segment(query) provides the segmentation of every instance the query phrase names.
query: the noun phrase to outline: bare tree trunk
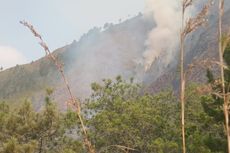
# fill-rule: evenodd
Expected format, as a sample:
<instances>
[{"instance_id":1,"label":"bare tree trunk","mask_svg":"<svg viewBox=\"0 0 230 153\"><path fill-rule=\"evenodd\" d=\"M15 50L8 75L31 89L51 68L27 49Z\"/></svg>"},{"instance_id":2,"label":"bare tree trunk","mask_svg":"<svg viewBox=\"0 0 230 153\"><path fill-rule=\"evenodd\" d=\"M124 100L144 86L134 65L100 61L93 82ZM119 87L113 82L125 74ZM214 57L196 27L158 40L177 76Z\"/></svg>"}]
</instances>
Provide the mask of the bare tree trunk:
<instances>
[{"instance_id":1,"label":"bare tree trunk","mask_svg":"<svg viewBox=\"0 0 230 153\"><path fill-rule=\"evenodd\" d=\"M224 0L219 0L219 25L218 29L219 33L219 58L220 62L221 76L221 82L222 88L223 100L224 102L223 107L225 119L226 132L228 144L228 153L230 153L230 139L229 124L229 120L228 105L228 101L226 96L225 87L224 69L224 65L223 54L224 52L222 44L222 18L224 11Z\"/></svg>"}]
</instances>

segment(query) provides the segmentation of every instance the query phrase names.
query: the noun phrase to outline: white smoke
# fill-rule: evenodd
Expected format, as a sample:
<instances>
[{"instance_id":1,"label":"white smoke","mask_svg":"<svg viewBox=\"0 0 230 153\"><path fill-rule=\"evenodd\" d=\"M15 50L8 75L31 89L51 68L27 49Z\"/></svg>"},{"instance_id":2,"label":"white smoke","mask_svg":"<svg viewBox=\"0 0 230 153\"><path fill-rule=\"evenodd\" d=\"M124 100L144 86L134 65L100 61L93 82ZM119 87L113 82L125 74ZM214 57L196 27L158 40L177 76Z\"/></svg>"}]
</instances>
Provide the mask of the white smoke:
<instances>
[{"instance_id":1,"label":"white smoke","mask_svg":"<svg viewBox=\"0 0 230 153\"><path fill-rule=\"evenodd\" d=\"M180 17L181 16L180 1L178 0L146 0L147 6L145 14L147 16L151 16L148 14L153 13L153 17L155 22L156 22L156 27L150 32L147 40L146 41L146 49L143 54L145 71L146 70L148 70L151 66L155 59L159 58L161 56L165 58L162 58L162 64L164 65L168 65L174 56L176 47L178 43L181 22Z\"/></svg>"}]
</instances>

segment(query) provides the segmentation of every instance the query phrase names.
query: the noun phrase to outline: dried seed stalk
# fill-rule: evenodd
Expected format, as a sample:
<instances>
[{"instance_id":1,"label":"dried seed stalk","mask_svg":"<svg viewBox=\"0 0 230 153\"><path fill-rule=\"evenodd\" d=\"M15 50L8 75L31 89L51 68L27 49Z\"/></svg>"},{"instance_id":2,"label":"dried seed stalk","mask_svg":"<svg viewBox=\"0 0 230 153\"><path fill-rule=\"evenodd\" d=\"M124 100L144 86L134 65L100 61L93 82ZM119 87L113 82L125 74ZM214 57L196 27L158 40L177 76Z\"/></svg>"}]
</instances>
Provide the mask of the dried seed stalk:
<instances>
[{"instance_id":1,"label":"dried seed stalk","mask_svg":"<svg viewBox=\"0 0 230 153\"><path fill-rule=\"evenodd\" d=\"M45 42L42 37L35 29L32 24L27 23L29 22L24 21L20 21L20 23L26 27L33 33L36 38L38 38L40 46L44 49L45 52L47 57L54 63L57 69L60 73L67 89L68 93L70 97L70 101L72 105L72 106L76 106L76 112L81 124L81 129L83 133L84 139L84 144L90 153L95 153L95 150L88 138L88 136L86 128L84 124L82 115L81 114L80 103L74 96L71 90L68 82L64 73L63 67L63 63L59 62L57 58L52 54L48 46Z\"/></svg>"},{"instance_id":2,"label":"dried seed stalk","mask_svg":"<svg viewBox=\"0 0 230 153\"><path fill-rule=\"evenodd\" d=\"M183 8L182 12L184 15L186 8L187 8L192 5L193 1L194 0L183 0L182 5L182 10Z\"/></svg>"},{"instance_id":3,"label":"dried seed stalk","mask_svg":"<svg viewBox=\"0 0 230 153\"><path fill-rule=\"evenodd\" d=\"M205 24L207 20L206 19L211 2L204 6L200 13L195 17L194 18L190 18L188 22L187 22L185 26L184 25L185 12L188 7L192 5L193 1L194 0L183 0L182 3L182 29L180 37L180 78L180 93L181 111L181 122L182 140L182 149L183 153L186 153L186 149L185 130L185 92L186 78L186 74L184 71L184 45L186 37L188 34L194 31L199 27Z\"/></svg>"},{"instance_id":4,"label":"dried seed stalk","mask_svg":"<svg viewBox=\"0 0 230 153\"><path fill-rule=\"evenodd\" d=\"M185 36L194 31L201 26L202 26L207 23L207 17L209 10L210 4L212 3L209 3L205 5L201 11L196 17L192 18L189 19L184 29L183 34Z\"/></svg>"}]
</instances>

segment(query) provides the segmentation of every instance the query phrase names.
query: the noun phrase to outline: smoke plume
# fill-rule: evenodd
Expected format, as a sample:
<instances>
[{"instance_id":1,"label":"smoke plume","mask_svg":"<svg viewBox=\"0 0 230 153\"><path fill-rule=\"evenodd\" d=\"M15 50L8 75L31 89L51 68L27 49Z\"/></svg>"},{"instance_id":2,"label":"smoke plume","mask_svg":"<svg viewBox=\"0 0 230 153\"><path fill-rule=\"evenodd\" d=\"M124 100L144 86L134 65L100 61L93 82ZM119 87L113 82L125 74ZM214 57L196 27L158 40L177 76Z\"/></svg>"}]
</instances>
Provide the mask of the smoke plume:
<instances>
[{"instance_id":1,"label":"smoke plume","mask_svg":"<svg viewBox=\"0 0 230 153\"><path fill-rule=\"evenodd\" d=\"M178 43L179 37L178 39L180 28L180 18L181 10L179 6L180 6L180 1L170 0L146 0L147 2L147 6L145 14L147 16L151 13L153 13L153 17L155 22L156 22L156 27L150 32L147 40L146 41L146 49L143 54L145 71L146 70L148 70L151 66L155 59L159 58L160 56L164 56L164 60L162 64L166 65L169 64L175 52L175 49Z\"/></svg>"}]
</instances>

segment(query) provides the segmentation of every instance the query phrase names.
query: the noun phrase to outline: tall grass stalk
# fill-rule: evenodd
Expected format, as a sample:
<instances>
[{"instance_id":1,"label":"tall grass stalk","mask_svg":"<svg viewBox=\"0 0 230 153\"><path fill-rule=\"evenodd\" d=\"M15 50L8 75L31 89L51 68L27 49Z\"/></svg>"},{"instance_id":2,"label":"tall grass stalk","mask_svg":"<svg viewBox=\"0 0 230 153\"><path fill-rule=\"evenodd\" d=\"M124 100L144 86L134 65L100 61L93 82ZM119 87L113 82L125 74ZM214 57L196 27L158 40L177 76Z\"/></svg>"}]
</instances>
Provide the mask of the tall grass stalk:
<instances>
[{"instance_id":1,"label":"tall grass stalk","mask_svg":"<svg viewBox=\"0 0 230 153\"><path fill-rule=\"evenodd\" d=\"M80 120L81 128L84 138L84 142L83 142L86 147L90 153L95 153L95 150L92 144L89 140L86 127L84 123L83 118L81 112L81 108L80 103L74 96L72 92L69 84L65 75L63 68L63 64L60 62L59 62L57 58L53 55L48 46L45 42L41 36L35 29L31 24L25 21L20 21L20 23L29 29L39 41L39 43L44 50L48 59L50 59L55 65L58 71L59 71L64 82L70 98L70 102L72 106L76 106L76 112L79 119Z\"/></svg>"},{"instance_id":2,"label":"tall grass stalk","mask_svg":"<svg viewBox=\"0 0 230 153\"><path fill-rule=\"evenodd\" d=\"M180 39L180 93L181 111L181 124L182 142L182 152L185 153L186 153L186 145L185 126L185 94L186 78L186 74L184 68L184 63L185 45L185 40L188 34L189 34L194 31L199 27L205 24L207 20L206 19L211 2L211 1L204 6L200 13L198 13L198 15L193 18L189 18L188 23L187 21L185 25L185 15L186 9L192 5L193 4L193 0L182 0L182 21Z\"/></svg>"},{"instance_id":3,"label":"tall grass stalk","mask_svg":"<svg viewBox=\"0 0 230 153\"><path fill-rule=\"evenodd\" d=\"M224 104L223 103L223 108L225 119L225 124L226 132L228 147L228 153L230 153L230 139L229 122L229 115L228 108L229 110L228 103L228 96L226 95L225 86L224 68L224 61L223 57L226 46L224 46L224 44L222 40L223 36L222 31L222 19L224 12L224 0L219 0L219 20L218 24L219 42L219 51L218 49L219 54L220 68L221 74L220 72L221 80L222 92Z\"/></svg>"}]
</instances>

